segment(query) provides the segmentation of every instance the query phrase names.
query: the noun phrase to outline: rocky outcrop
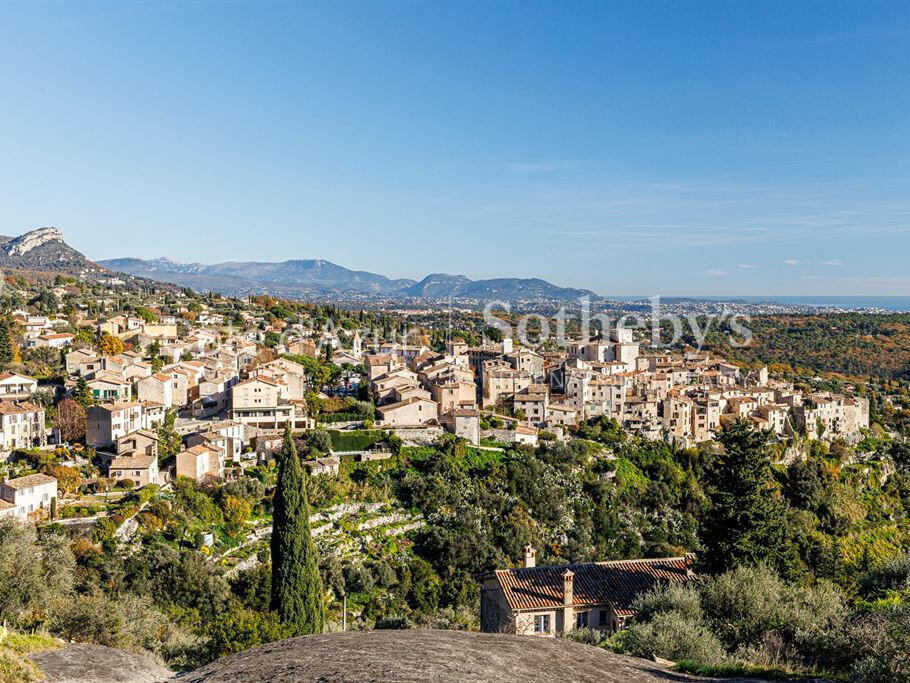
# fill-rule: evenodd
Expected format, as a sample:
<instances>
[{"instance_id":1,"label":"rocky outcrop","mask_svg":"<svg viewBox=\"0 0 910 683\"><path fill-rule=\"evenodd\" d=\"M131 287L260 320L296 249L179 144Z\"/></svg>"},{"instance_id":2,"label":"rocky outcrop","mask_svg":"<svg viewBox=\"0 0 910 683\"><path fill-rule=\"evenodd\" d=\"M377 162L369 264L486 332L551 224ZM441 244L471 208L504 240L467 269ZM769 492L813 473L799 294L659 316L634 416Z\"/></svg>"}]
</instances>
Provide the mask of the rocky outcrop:
<instances>
[{"instance_id":1,"label":"rocky outcrop","mask_svg":"<svg viewBox=\"0 0 910 683\"><path fill-rule=\"evenodd\" d=\"M62 233L54 227L43 227L13 238L1 246L6 255L12 257L19 257L41 246L50 242L55 242L64 243L64 239Z\"/></svg>"},{"instance_id":2,"label":"rocky outcrop","mask_svg":"<svg viewBox=\"0 0 910 683\"><path fill-rule=\"evenodd\" d=\"M55 227L43 227L15 237L0 236L0 269L7 270L68 275L86 281L114 285L123 285L161 288L166 289L171 287L158 284L150 280L114 272L86 258L83 254L69 246L65 241L63 233Z\"/></svg>"},{"instance_id":3,"label":"rocky outcrop","mask_svg":"<svg viewBox=\"0 0 910 683\"><path fill-rule=\"evenodd\" d=\"M38 667L47 683L156 683L170 679L174 676L171 671L150 656L98 645L71 643L60 649L49 650L29 656Z\"/></svg>"},{"instance_id":4,"label":"rocky outcrop","mask_svg":"<svg viewBox=\"0 0 910 683\"><path fill-rule=\"evenodd\" d=\"M582 683L627 683L707 680L669 671L653 662L614 654L598 648L561 639L434 630L379 630L367 632L346 632L294 638L265 645L218 660L180 678L187 683L233 683L256 681L268 683L390 681L444 681L506 683L541 681L570 681Z\"/></svg>"},{"instance_id":5,"label":"rocky outcrop","mask_svg":"<svg viewBox=\"0 0 910 683\"><path fill-rule=\"evenodd\" d=\"M51 227L44 227L23 234L17 237L7 238L0 245L0 267L41 272L53 272L91 279L100 276L109 277L114 274L101 266L90 261L82 254L65 243L63 234L58 229Z\"/></svg>"}]
</instances>

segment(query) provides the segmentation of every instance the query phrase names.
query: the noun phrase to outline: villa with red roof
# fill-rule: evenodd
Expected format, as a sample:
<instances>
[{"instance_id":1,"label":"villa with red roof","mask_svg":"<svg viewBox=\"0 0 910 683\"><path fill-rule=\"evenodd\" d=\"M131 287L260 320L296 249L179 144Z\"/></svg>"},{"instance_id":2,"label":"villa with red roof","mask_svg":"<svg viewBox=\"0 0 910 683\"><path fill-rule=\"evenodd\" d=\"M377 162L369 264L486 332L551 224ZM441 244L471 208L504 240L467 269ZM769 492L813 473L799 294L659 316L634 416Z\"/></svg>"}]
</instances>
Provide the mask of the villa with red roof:
<instances>
[{"instance_id":1,"label":"villa with red roof","mask_svg":"<svg viewBox=\"0 0 910 683\"><path fill-rule=\"evenodd\" d=\"M626 560L537 567L534 547L525 546L525 566L521 568L496 570L481 579L481 630L485 632L499 632L550 637L560 635L577 628L592 628L613 632L623 628L635 613L634 604L637 597L657 586L690 581L695 575L692 570L694 556Z\"/></svg>"}]
</instances>

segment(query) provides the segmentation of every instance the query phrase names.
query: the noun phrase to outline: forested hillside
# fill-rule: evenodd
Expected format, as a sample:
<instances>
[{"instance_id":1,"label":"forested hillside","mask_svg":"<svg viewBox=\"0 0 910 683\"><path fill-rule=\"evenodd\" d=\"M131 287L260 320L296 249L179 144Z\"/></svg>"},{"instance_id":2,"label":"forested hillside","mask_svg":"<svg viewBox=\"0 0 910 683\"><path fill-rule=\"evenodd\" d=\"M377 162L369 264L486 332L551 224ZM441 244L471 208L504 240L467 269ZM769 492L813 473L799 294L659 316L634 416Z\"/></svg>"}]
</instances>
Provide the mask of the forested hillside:
<instances>
[{"instance_id":1,"label":"forested hillside","mask_svg":"<svg viewBox=\"0 0 910 683\"><path fill-rule=\"evenodd\" d=\"M753 332L752 342L748 346L737 348L729 344L729 326L725 324L711 330L707 338L706 347L723 356L748 363L775 364L819 373L834 372L857 377L872 377L880 380L899 379L910 380L910 314L892 314L882 315L844 313L807 316L754 316L747 325Z\"/></svg>"},{"instance_id":2,"label":"forested hillside","mask_svg":"<svg viewBox=\"0 0 910 683\"><path fill-rule=\"evenodd\" d=\"M362 463L344 459L339 475L308 478L311 519L327 601L328 628L339 628L346 601L348 628L478 627L478 575L495 568L518 565L526 542L537 546L541 564L703 552L716 505L717 472L729 467L714 442L687 451L635 438L601 418L579 429L574 442L483 450L448 437L435 446L404 447L394 437L383 437L394 454L389 460ZM78 532L75 527L52 523L31 536L5 521L0 529L0 594L17 596L0 604L0 616L13 627L44 630L78 640L153 650L177 668L194 666L218 656L288 635L269 607L270 579L268 540L276 468L266 465L250 470L254 478L200 487L182 479L171 493L148 487L122 500L122 512ZM775 574L736 575L736 593L756 594L770 580L774 591L818 590L817 599L852 624L862 624L868 637L893 645L899 629L908 626L894 609L905 604L910 588L910 448L878 431L854 448L842 443L797 442L798 457L789 466L778 461L783 452L766 446L768 463L757 460L755 484L777 531L774 554L764 552L765 540L752 541L754 555L742 557L746 567L769 562ZM849 670L851 665L834 658L810 660L805 642L791 639L786 657L765 639L777 622L763 621L746 637L714 633L706 649L684 649L665 640L681 629L710 632L718 628L701 612L655 637L652 609L629 636L606 643L619 650L701 659L702 664L737 663L800 670ZM302 458L315 458L331 439L317 430L297 441ZM124 536L116 525L136 514L136 535ZM717 588L708 602L715 611L732 595ZM834 621L810 625L826 634ZM56 466L47 458L34 463L38 469ZM685 637L700 647L707 641ZM213 545L203 539L213 531Z\"/></svg>"}]
</instances>

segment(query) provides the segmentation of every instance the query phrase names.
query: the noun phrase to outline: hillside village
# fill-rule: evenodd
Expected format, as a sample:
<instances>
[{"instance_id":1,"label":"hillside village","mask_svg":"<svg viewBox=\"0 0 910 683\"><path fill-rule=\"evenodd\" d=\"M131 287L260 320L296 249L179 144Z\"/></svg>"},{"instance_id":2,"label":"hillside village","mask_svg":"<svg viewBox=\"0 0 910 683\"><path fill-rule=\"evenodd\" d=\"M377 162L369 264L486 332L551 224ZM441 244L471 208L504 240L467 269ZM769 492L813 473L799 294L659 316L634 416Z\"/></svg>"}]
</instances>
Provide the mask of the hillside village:
<instances>
[{"instance_id":1,"label":"hillside village","mask_svg":"<svg viewBox=\"0 0 910 683\"><path fill-rule=\"evenodd\" d=\"M287 426L297 433L315 428L320 417L311 410L319 399L360 397L375 404L375 411L334 424L350 428L376 425L412 445L433 443L444 429L476 446L484 439L535 445L539 439L571 439L578 424L604 415L634 434L687 447L712 439L716 430L741 416L781 441L800 434L812 439L857 438L869 424L868 398L827 392L802 393L790 382L770 377L767 368L749 371L704 352L643 353L631 330L613 330L608 339L569 343L563 351L540 351L505 340L478 346L450 340L438 351L424 345L381 341L366 345L357 330L308 332L302 323L290 324L257 306L242 308L229 319L216 307L170 294L168 310L154 297L133 304L133 311L91 317L87 304L55 315L21 307L10 312L23 348L62 356L64 384L39 386L38 379L15 371L0 375L0 448L8 453L17 448L49 447L66 441L60 429L46 428L46 407L82 392L86 394L84 444L96 450L111 480L161 485L181 475L203 483L262 460ZM184 447L166 464L159 465L158 432L169 414ZM346 371L334 385L320 383L306 363L319 366L320 359ZM329 454L313 471L337 471L337 458ZM66 300L71 289L62 285L45 292ZM280 333L280 343L265 344L267 337Z\"/></svg>"},{"instance_id":2,"label":"hillside village","mask_svg":"<svg viewBox=\"0 0 910 683\"><path fill-rule=\"evenodd\" d=\"M41 2L0 2L0 234L0 683L669 683L780 681L910 683L910 104L910 2L841 0L789 2L292 0Z\"/></svg>"},{"instance_id":3,"label":"hillside village","mask_svg":"<svg viewBox=\"0 0 910 683\"><path fill-rule=\"evenodd\" d=\"M350 310L261 296L239 299L152 286L82 282L70 276L33 280L10 274L0 301L7 312L0 322L0 447L6 459L0 493L0 516L35 524L42 539L65 534L76 553L76 579L126 571L127 586L106 590L107 609L124 610L123 595L148 595L170 630L141 642L176 667L194 666L239 648L278 638L283 632L259 595L268 579L271 506L284 434L291 432L309 477L310 520L332 628L442 627L558 637L613 638L635 626L639 598L658 586L689 583L696 575L697 519L703 499L700 459L714 457L717 434L745 426L766 437L783 472L800 466L815 453L838 453L851 486L881 486L880 474L865 482L863 453L888 447L880 426L871 424L869 394L857 383L829 385L773 375L765 365L744 367L690 348L655 349L629 329L558 347L486 340L476 318L458 316L465 329L449 326L444 313ZM849 525L826 549L854 568L861 562L856 546L886 557L903 547L904 521L880 523L898 525L898 537ZM232 593L227 612L175 612L206 598L208 589L169 596L160 581L197 563L204 577ZM94 589L68 597L67 610L86 608ZM821 572L807 555L800 572ZM95 639L71 624L75 639ZM136 573L146 562L160 569ZM175 633L193 643L178 647ZM471 552L455 559L464 543Z\"/></svg>"}]
</instances>

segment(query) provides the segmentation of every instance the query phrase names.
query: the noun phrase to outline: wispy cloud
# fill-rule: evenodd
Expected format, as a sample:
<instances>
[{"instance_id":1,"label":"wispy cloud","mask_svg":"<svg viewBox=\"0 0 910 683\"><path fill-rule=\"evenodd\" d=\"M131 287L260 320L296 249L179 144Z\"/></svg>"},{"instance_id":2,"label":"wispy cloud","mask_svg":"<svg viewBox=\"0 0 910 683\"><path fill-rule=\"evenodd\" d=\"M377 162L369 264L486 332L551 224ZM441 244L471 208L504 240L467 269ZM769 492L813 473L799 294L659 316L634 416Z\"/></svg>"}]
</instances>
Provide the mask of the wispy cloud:
<instances>
[{"instance_id":1,"label":"wispy cloud","mask_svg":"<svg viewBox=\"0 0 910 683\"><path fill-rule=\"evenodd\" d=\"M708 275L716 277L720 277L728 275L727 271L720 269L709 269L707 272Z\"/></svg>"},{"instance_id":2,"label":"wispy cloud","mask_svg":"<svg viewBox=\"0 0 910 683\"><path fill-rule=\"evenodd\" d=\"M826 266L839 267L843 265L843 264L841 259L836 258L834 259L823 260L821 263Z\"/></svg>"},{"instance_id":3,"label":"wispy cloud","mask_svg":"<svg viewBox=\"0 0 910 683\"><path fill-rule=\"evenodd\" d=\"M783 263L786 265L793 267L799 266L801 262L800 260L792 258L787 258L789 259L785 259Z\"/></svg>"},{"instance_id":4,"label":"wispy cloud","mask_svg":"<svg viewBox=\"0 0 910 683\"><path fill-rule=\"evenodd\" d=\"M743 270L758 270L760 266L753 264L739 264L739 268Z\"/></svg>"}]
</instances>

